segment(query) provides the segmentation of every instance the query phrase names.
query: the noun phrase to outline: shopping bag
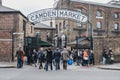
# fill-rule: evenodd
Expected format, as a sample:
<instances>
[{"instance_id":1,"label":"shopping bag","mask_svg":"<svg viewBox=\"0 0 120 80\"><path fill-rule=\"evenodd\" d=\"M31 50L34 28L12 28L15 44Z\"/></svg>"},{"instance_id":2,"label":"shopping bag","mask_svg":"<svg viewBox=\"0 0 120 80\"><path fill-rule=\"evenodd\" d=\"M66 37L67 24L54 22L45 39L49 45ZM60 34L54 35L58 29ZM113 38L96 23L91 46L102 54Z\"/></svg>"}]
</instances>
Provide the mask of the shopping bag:
<instances>
[{"instance_id":1,"label":"shopping bag","mask_svg":"<svg viewBox=\"0 0 120 80\"><path fill-rule=\"evenodd\" d=\"M71 59L68 60L68 65L72 65L73 64L73 60Z\"/></svg>"}]
</instances>

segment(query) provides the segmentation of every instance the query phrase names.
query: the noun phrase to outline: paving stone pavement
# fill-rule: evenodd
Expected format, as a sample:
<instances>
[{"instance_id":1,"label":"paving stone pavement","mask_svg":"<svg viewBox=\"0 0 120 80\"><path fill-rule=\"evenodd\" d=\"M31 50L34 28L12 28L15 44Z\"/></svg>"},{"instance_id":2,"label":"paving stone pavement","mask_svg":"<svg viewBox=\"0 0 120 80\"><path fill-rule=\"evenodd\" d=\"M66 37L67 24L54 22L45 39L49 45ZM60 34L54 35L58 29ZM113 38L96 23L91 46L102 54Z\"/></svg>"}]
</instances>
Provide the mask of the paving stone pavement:
<instances>
[{"instance_id":1,"label":"paving stone pavement","mask_svg":"<svg viewBox=\"0 0 120 80\"><path fill-rule=\"evenodd\" d=\"M113 70L120 70L120 63L114 63L116 64L103 65L98 65L94 66L84 67L83 68L88 68L95 67L100 69ZM16 68L16 62L0 62L0 68ZM68 69L80 69L80 67L82 68L82 66L78 66L77 66L73 64L74 65L68 65ZM61 66L62 68L62 65Z\"/></svg>"}]
</instances>

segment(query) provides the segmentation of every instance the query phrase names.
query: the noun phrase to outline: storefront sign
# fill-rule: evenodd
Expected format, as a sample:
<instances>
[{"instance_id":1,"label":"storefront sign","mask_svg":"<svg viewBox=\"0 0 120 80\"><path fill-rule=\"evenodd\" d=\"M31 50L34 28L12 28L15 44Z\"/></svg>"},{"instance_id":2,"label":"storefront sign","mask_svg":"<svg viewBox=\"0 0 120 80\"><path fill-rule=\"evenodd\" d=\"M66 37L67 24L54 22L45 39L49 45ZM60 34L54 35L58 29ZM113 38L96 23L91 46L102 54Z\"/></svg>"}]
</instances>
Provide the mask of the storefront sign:
<instances>
[{"instance_id":1,"label":"storefront sign","mask_svg":"<svg viewBox=\"0 0 120 80\"><path fill-rule=\"evenodd\" d=\"M74 20L78 22L86 22L87 20L87 16L86 15L81 13L82 12L70 11L72 10L67 10L59 9L61 10L55 9L51 9L53 8L49 9L45 9L34 12L28 15L29 22L30 21L34 23L38 23L39 22L48 20L53 19L59 18L70 19Z\"/></svg>"}]
</instances>

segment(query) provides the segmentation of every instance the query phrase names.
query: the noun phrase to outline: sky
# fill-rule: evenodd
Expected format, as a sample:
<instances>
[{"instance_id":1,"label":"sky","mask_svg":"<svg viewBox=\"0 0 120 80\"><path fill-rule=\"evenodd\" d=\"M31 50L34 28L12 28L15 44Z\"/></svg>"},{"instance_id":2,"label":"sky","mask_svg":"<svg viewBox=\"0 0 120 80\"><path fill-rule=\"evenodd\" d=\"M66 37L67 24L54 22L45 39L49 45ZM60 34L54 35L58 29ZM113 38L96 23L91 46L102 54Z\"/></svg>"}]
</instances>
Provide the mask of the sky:
<instances>
[{"instance_id":1,"label":"sky","mask_svg":"<svg viewBox=\"0 0 120 80\"><path fill-rule=\"evenodd\" d=\"M3 1L3 5L9 7L20 11L26 16L31 13L35 11L47 8L52 8L55 0L1 0ZM89 1L101 3L106 3L112 0L86 0L84 1Z\"/></svg>"}]
</instances>

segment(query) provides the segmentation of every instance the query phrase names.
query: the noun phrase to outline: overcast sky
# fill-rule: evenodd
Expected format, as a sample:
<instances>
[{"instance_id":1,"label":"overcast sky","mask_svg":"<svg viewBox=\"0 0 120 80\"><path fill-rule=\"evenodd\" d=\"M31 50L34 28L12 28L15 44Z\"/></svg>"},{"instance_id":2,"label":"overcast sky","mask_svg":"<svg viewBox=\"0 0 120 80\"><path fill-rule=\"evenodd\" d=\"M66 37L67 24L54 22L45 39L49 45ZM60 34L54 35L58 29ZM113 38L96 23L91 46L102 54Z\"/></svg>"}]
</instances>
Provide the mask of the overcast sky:
<instances>
[{"instance_id":1,"label":"overcast sky","mask_svg":"<svg viewBox=\"0 0 120 80\"><path fill-rule=\"evenodd\" d=\"M50 8L53 7L54 0L3 0L3 5L14 9L19 10L25 15L27 16L29 13L42 9L46 8ZM101 3L106 3L110 1L111 0L85 0L87 1L91 1Z\"/></svg>"}]
</instances>

